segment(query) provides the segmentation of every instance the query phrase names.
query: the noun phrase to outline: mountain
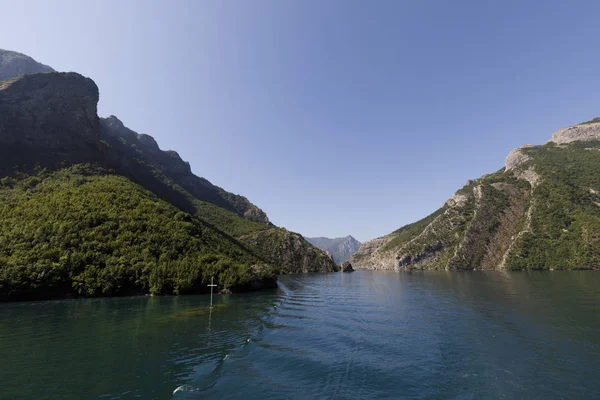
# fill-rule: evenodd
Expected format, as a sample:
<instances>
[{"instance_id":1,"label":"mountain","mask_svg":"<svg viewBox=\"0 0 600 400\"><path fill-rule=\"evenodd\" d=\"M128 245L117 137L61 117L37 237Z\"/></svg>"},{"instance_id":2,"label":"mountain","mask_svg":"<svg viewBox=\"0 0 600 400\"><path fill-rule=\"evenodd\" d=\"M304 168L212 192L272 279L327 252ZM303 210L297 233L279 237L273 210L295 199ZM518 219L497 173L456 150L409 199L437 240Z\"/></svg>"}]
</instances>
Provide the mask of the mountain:
<instances>
[{"instance_id":1,"label":"mountain","mask_svg":"<svg viewBox=\"0 0 600 400\"><path fill-rule=\"evenodd\" d=\"M92 80L75 73L46 72L46 66L29 64L30 71L43 73L10 76L10 71L0 70L9 79L0 83L0 300L30 299L73 296L105 296L141 293L168 294L195 293L206 291L206 284L213 275L221 287L243 290L274 285L274 273L334 271L337 267L327 254L308 243L302 236L271 224L265 212L242 196L231 193L192 173L190 166L174 151L163 151L151 136L134 132L115 117L99 118L97 114L98 88ZM0 60L10 59L11 53L0 51Z\"/></svg>"},{"instance_id":2,"label":"mountain","mask_svg":"<svg viewBox=\"0 0 600 400\"><path fill-rule=\"evenodd\" d=\"M590 121L560 130L546 144L537 146L528 145L515 149L508 155L503 169L467 183L450 198L439 210L419 221L401 228L383 237L364 243L351 260L352 264L361 268L376 269L441 269L452 270L475 269L513 270L532 269L600 269L600 117Z\"/></svg>"},{"instance_id":3,"label":"mountain","mask_svg":"<svg viewBox=\"0 0 600 400\"><path fill-rule=\"evenodd\" d=\"M192 173L189 163L183 161L177 152L171 150L162 152L153 137L145 134L139 134L126 127L117 117L111 116L107 118L100 118L101 135L110 145L114 149L118 149L119 158L115 164L129 168L131 159L136 159L146 165L158 171L168 179L179 185L199 200L211 203L234 213L243 218L260 223L269 224L269 220L265 212L253 204L245 197L230 193L202 178L198 177Z\"/></svg>"},{"instance_id":4,"label":"mountain","mask_svg":"<svg viewBox=\"0 0 600 400\"><path fill-rule=\"evenodd\" d=\"M30 57L20 53L0 49L0 81L4 81L12 78L26 74L44 73L49 72L54 72L54 70L50 67L37 62Z\"/></svg>"},{"instance_id":5,"label":"mountain","mask_svg":"<svg viewBox=\"0 0 600 400\"><path fill-rule=\"evenodd\" d=\"M334 261L338 264L340 264L347 260L359 250L361 243L351 236L347 236L345 237L332 239L324 237L306 238L307 241L319 248L326 251L332 255Z\"/></svg>"}]
</instances>

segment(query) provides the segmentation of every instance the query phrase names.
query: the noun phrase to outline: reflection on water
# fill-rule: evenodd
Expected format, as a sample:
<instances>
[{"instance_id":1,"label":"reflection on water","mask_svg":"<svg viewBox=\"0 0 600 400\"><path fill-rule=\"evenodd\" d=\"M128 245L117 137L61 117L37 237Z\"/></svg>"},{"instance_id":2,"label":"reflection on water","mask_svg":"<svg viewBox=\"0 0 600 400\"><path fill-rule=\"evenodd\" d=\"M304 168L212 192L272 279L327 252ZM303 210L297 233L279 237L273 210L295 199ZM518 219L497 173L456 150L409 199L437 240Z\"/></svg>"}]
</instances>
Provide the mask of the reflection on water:
<instances>
[{"instance_id":1,"label":"reflection on water","mask_svg":"<svg viewBox=\"0 0 600 400\"><path fill-rule=\"evenodd\" d=\"M28 303L0 304L0 399L97 399L298 398L567 398L594 398L600 391L600 273L588 272L487 273L483 272L380 272L362 271L351 274L330 274L281 277L280 289L261 293L216 297L213 310L208 309L209 296L120 298Z\"/></svg>"}]
</instances>

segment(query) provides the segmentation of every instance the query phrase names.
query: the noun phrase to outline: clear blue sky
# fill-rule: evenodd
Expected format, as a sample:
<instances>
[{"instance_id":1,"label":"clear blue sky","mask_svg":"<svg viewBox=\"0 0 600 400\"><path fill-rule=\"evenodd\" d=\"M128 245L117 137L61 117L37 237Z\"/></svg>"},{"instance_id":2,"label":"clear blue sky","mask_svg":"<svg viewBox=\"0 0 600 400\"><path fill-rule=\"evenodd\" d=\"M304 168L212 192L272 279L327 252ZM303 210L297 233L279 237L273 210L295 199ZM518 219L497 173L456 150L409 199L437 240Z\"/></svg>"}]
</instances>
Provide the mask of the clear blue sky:
<instances>
[{"instance_id":1,"label":"clear blue sky","mask_svg":"<svg viewBox=\"0 0 600 400\"><path fill-rule=\"evenodd\" d=\"M74 70L94 79L100 88L100 116L116 115L134 130L153 135L163 149L175 149L192 165L193 171L230 191L244 195L267 212L274 223L309 236L344 236L351 233L361 241L381 236L434 211L469 179L500 169L509 150L520 145L544 143L556 129L600 116L600 1L391 1L209 0L141 1L1 1L0 47L20 51L59 70Z\"/></svg>"}]
</instances>

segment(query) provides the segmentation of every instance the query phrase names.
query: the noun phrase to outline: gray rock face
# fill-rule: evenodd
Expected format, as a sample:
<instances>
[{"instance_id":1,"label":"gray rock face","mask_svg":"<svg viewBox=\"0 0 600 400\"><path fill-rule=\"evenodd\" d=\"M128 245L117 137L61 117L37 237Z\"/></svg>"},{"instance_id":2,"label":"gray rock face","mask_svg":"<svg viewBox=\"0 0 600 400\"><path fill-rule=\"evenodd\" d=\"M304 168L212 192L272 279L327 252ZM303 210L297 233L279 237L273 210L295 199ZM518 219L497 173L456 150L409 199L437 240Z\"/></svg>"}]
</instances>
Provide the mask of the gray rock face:
<instances>
[{"instance_id":1,"label":"gray rock face","mask_svg":"<svg viewBox=\"0 0 600 400\"><path fill-rule=\"evenodd\" d=\"M332 255L331 256L336 263L340 264L348 260L359 250L361 243L351 236L332 239L324 237L306 238L307 241Z\"/></svg>"},{"instance_id":2,"label":"gray rock face","mask_svg":"<svg viewBox=\"0 0 600 400\"><path fill-rule=\"evenodd\" d=\"M378 238L362 243L358 252L354 254L350 261L359 269L388 270L395 268L396 262L394 254L390 252L386 252L380 251L394 238L392 234Z\"/></svg>"},{"instance_id":3,"label":"gray rock face","mask_svg":"<svg viewBox=\"0 0 600 400\"><path fill-rule=\"evenodd\" d=\"M54 72L54 70L50 67L37 62L30 57L23 54L11 51L0 49L0 81L4 81L23 75L41 73Z\"/></svg>"},{"instance_id":4,"label":"gray rock face","mask_svg":"<svg viewBox=\"0 0 600 400\"><path fill-rule=\"evenodd\" d=\"M549 141L558 144L564 144L576 141L585 141L600 140L600 118L597 118L591 121L562 129L554 133Z\"/></svg>"},{"instance_id":5,"label":"gray rock face","mask_svg":"<svg viewBox=\"0 0 600 400\"><path fill-rule=\"evenodd\" d=\"M18 146L36 149L75 153L79 150L100 149L99 121L97 116L98 88L92 80L75 73L48 73L46 74L26 75L0 83L0 142L5 145Z\"/></svg>"},{"instance_id":6,"label":"gray rock face","mask_svg":"<svg viewBox=\"0 0 600 400\"><path fill-rule=\"evenodd\" d=\"M351 263L349 261L345 261L345 262L341 264L341 268L340 271L343 272L354 272L354 270Z\"/></svg>"},{"instance_id":7,"label":"gray rock face","mask_svg":"<svg viewBox=\"0 0 600 400\"><path fill-rule=\"evenodd\" d=\"M464 206L467 200L467 196L464 194L457 192L449 199L444 203L444 205L451 208Z\"/></svg>"},{"instance_id":8,"label":"gray rock face","mask_svg":"<svg viewBox=\"0 0 600 400\"><path fill-rule=\"evenodd\" d=\"M507 171L511 170L515 168L526 161L530 160L530 157L523 152L522 149L534 146L528 144L512 150L506 158L505 163L505 168Z\"/></svg>"}]
</instances>

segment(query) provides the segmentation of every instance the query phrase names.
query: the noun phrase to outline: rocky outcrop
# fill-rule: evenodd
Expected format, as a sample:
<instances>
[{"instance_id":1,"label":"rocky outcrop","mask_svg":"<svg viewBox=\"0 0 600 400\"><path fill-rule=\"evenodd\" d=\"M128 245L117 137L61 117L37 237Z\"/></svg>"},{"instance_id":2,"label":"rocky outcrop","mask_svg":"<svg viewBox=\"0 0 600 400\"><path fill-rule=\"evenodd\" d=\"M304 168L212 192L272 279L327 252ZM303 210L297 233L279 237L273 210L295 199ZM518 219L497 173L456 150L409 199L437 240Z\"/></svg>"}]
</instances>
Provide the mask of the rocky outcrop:
<instances>
[{"instance_id":1,"label":"rocky outcrop","mask_svg":"<svg viewBox=\"0 0 600 400\"><path fill-rule=\"evenodd\" d=\"M342 263L340 269L341 272L354 272L354 270L351 263L348 261L346 261Z\"/></svg>"},{"instance_id":2,"label":"rocky outcrop","mask_svg":"<svg viewBox=\"0 0 600 400\"><path fill-rule=\"evenodd\" d=\"M525 180L533 187L537 186L542 178L535 172L535 168L532 166L523 165L528 161L533 160L531 156L527 154L527 150L536 146L528 144L511 151L505 161L505 171L513 174L518 179Z\"/></svg>"},{"instance_id":3,"label":"rocky outcrop","mask_svg":"<svg viewBox=\"0 0 600 400\"><path fill-rule=\"evenodd\" d=\"M587 141L600 140L600 118L593 119L595 120L559 130L553 134L549 142L561 145L562 144L570 143L576 141Z\"/></svg>"},{"instance_id":4,"label":"rocky outcrop","mask_svg":"<svg viewBox=\"0 0 600 400\"><path fill-rule=\"evenodd\" d=\"M310 238L306 238L307 241L332 255L334 261L338 264L340 264L347 260L359 250L361 243L351 236L350 235L345 237L332 239L323 237Z\"/></svg>"},{"instance_id":5,"label":"rocky outcrop","mask_svg":"<svg viewBox=\"0 0 600 400\"><path fill-rule=\"evenodd\" d=\"M531 158L523 152L523 148L524 149L532 147L534 146L528 144L512 150L506 158L505 163L505 168L508 172L513 169L527 161Z\"/></svg>"},{"instance_id":6,"label":"rocky outcrop","mask_svg":"<svg viewBox=\"0 0 600 400\"><path fill-rule=\"evenodd\" d=\"M84 145L98 146L100 141L99 130L99 122L96 112L96 107L99 97L98 88L92 80L75 73L50 73L46 74L28 75L7 81L0 85L0 142L9 145L16 144L43 149L77 149Z\"/></svg>"},{"instance_id":7,"label":"rocky outcrop","mask_svg":"<svg viewBox=\"0 0 600 400\"><path fill-rule=\"evenodd\" d=\"M37 62L30 57L23 54L11 51L0 49L0 81L4 81L27 74L32 74L54 72L54 70L50 67Z\"/></svg>"},{"instance_id":8,"label":"rocky outcrop","mask_svg":"<svg viewBox=\"0 0 600 400\"><path fill-rule=\"evenodd\" d=\"M24 164L34 159L40 166L68 160L71 162L97 159L101 155L102 145L99 130L99 121L96 110L99 95L97 86L92 80L75 73L49 73L45 74L26 75L0 83L0 140L3 159L0 163L9 167L17 161Z\"/></svg>"},{"instance_id":9,"label":"rocky outcrop","mask_svg":"<svg viewBox=\"0 0 600 400\"><path fill-rule=\"evenodd\" d=\"M382 251L386 246L390 242L394 239L395 235L391 234L386 236L362 243L358 252L353 255L350 260L356 268L379 270L387 270L395 268L395 258L393 252Z\"/></svg>"},{"instance_id":10,"label":"rocky outcrop","mask_svg":"<svg viewBox=\"0 0 600 400\"><path fill-rule=\"evenodd\" d=\"M443 205L452 208L457 207L461 207L465 205L468 199L468 197L466 194L457 192L449 199Z\"/></svg>"},{"instance_id":11,"label":"rocky outcrop","mask_svg":"<svg viewBox=\"0 0 600 400\"><path fill-rule=\"evenodd\" d=\"M525 180L530 184L533 189L541 182L541 177L535 171L534 167L532 166L527 169L517 169L513 171L514 175L517 179Z\"/></svg>"},{"instance_id":12,"label":"rocky outcrop","mask_svg":"<svg viewBox=\"0 0 600 400\"><path fill-rule=\"evenodd\" d=\"M312 245L304 239L301 235L282 228L271 228L240 237L240 240L253 248L257 249L258 254L271 263L280 266L285 266L286 272L291 273L326 272L338 271L338 267L329 256L326 252Z\"/></svg>"}]
</instances>

